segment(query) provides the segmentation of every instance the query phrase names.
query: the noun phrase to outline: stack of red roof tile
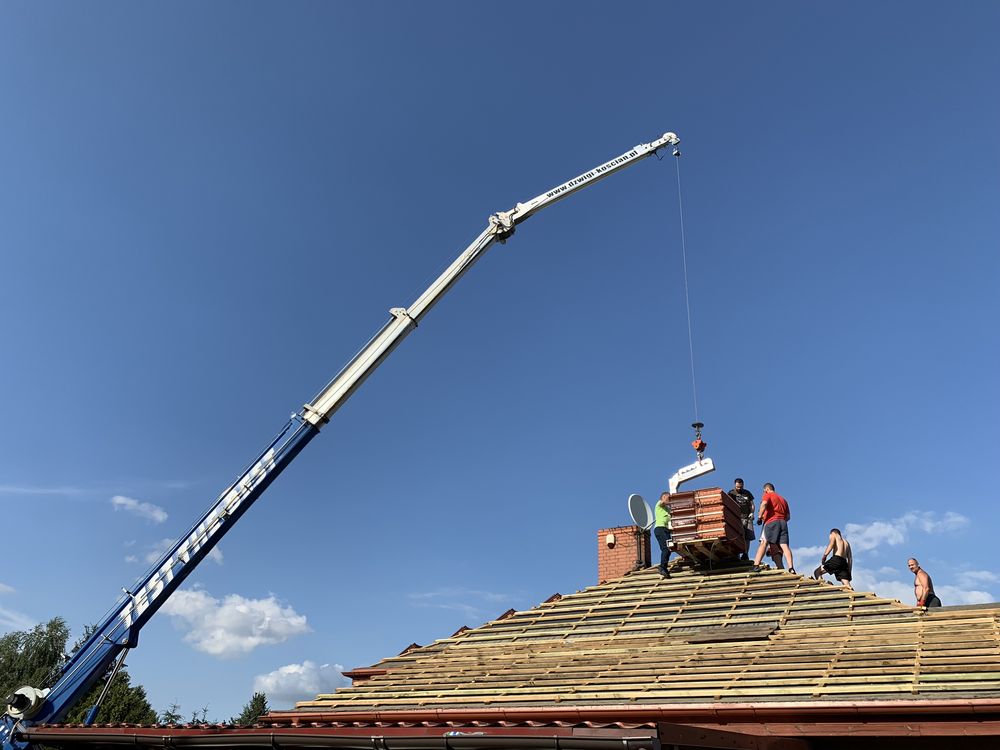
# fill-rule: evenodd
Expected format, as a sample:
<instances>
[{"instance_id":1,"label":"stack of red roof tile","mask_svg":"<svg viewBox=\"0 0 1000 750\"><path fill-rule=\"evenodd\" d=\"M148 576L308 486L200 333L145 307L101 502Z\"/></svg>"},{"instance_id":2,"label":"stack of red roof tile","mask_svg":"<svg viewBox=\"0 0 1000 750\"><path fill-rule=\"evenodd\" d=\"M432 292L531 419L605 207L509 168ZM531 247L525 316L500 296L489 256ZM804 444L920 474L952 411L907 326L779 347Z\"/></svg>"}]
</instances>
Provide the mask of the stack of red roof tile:
<instances>
[{"instance_id":1,"label":"stack of red roof tile","mask_svg":"<svg viewBox=\"0 0 1000 750\"><path fill-rule=\"evenodd\" d=\"M671 517L672 539L676 551L681 555L700 562L734 558L744 553L747 547L739 509L734 500L720 488L709 488L688 492L682 492L671 495L669 501Z\"/></svg>"}]
</instances>

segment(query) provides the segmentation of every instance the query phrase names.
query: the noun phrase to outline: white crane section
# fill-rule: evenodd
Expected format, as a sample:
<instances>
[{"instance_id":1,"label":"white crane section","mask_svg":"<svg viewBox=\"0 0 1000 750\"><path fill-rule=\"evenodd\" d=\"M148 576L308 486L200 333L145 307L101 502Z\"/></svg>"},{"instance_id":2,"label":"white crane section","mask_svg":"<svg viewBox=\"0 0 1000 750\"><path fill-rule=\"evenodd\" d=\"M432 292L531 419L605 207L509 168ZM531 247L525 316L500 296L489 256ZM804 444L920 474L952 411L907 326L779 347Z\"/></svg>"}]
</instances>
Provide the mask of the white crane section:
<instances>
[{"instance_id":1,"label":"white crane section","mask_svg":"<svg viewBox=\"0 0 1000 750\"><path fill-rule=\"evenodd\" d=\"M684 483L714 471L715 470L714 461L710 458L698 459L698 461L680 468L668 479L669 493L674 495L678 490L679 486Z\"/></svg>"},{"instance_id":2,"label":"white crane section","mask_svg":"<svg viewBox=\"0 0 1000 750\"><path fill-rule=\"evenodd\" d=\"M668 132L655 141L638 145L629 151L524 203L519 203L512 209L491 215L487 227L408 309L395 308L390 311L393 317L328 385L313 401L305 405L302 414L303 419L319 429L331 416L392 351L432 307L497 240L504 242L514 231L517 225L538 211L654 153L661 147L678 145L680 140L674 133Z\"/></svg>"}]
</instances>

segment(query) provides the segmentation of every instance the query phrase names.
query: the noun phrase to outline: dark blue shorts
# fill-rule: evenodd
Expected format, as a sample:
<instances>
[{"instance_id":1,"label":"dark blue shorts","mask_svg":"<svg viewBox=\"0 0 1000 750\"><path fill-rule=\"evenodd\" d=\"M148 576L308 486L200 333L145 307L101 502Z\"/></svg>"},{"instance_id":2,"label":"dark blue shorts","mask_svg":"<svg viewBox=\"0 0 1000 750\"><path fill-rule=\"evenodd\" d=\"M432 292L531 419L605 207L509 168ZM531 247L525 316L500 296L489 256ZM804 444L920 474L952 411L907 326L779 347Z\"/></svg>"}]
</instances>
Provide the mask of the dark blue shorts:
<instances>
[{"instance_id":1,"label":"dark blue shorts","mask_svg":"<svg viewBox=\"0 0 1000 750\"><path fill-rule=\"evenodd\" d=\"M763 528L763 537L765 541L774 544L788 544L789 540L787 521L783 520L775 520L766 524Z\"/></svg>"}]
</instances>

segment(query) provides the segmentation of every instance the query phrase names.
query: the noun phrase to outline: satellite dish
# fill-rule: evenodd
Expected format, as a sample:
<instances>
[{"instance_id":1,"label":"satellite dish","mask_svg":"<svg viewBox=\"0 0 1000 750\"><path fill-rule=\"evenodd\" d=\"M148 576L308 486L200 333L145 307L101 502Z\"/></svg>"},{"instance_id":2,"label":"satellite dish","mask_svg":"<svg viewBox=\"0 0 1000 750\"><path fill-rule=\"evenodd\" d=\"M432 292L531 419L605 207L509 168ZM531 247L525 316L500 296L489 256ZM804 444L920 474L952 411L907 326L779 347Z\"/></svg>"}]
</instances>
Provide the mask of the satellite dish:
<instances>
[{"instance_id":1,"label":"satellite dish","mask_svg":"<svg viewBox=\"0 0 1000 750\"><path fill-rule=\"evenodd\" d=\"M650 529L654 523L654 518L652 510L640 494L631 494L628 499L628 505L630 514L635 524L644 530Z\"/></svg>"}]
</instances>

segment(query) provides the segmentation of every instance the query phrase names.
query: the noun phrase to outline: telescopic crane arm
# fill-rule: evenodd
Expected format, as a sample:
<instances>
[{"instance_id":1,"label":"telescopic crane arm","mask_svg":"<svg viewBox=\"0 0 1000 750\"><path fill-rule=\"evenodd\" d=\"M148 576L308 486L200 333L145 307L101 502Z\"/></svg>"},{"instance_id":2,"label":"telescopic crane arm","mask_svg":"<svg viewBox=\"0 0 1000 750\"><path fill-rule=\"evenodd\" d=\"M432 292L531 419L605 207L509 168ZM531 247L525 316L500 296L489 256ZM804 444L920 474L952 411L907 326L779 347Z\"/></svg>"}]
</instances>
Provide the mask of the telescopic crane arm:
<instances>
[{"instance_id":1,"label":"telescopic crane arm","mask_svg":"<svg viewBox=\"0 0 1000 750\"><path fill-rule=\"evenodd\" d=\"M363 381L419 322L433 306L496 241L505 242L519 224L535 213L667 146L679 144L679 138L673 133L667 133L655 141L637 146L631 150L524 203L518 203L514 208L491 215L486 228L431 285L409 308L395 308L390 311L393 317L369 343L313 401L305 406L302 417L317 428L334 413Z\"/></svg>"},{"instance_id":2,"label":"telescopic crane arm","mask_svg":"<svg viewBox=\"0 0 1000 750\"><path fill-rule=\"evenodd\" d=\"M85 643L61 668L50 688L21 687L5 699L6 711L0 719L0 742L3 750L20 750L28 746L17 737L18 725L59 722L89 689L111 671L113 675L123 665L126 652L137 645L139 631L251 505L357 389L416 326L423 317L496 241L504 242L524 220L543 209L665 147L679 144L678 136L668 132L653 142L638 145L629 151L530 200L490 216L486 228L420 296L409 308L393 308L388 322L317 396L292 417L267 447L218 498L212 506L133 588L129 589ZM93 706L86 723L93 723L99 706Z\"/></svg>"}]
</instances>

